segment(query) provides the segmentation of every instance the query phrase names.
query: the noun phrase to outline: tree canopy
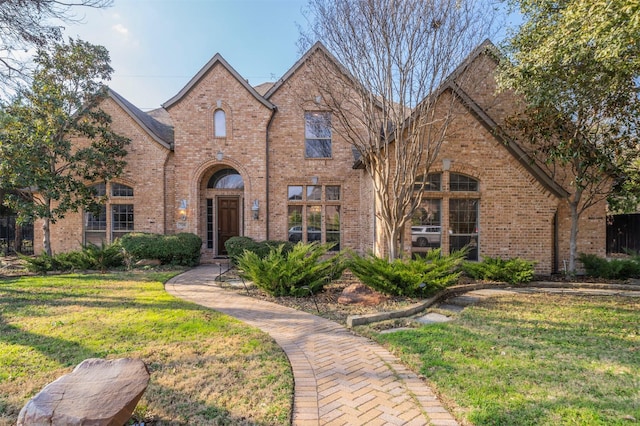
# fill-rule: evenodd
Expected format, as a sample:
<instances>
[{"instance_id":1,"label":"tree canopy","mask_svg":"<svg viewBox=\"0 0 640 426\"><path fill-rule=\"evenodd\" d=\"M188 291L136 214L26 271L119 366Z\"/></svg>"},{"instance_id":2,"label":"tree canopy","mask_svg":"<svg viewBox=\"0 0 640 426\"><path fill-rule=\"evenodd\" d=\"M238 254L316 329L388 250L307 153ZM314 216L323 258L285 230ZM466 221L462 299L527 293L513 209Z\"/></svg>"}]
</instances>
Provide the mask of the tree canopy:
<instances>
[{"instance_id":1,"label":"tree canopy","mask_svg":"<svg viewBox=\"0 0 640 426\"><path fill-rule=\"evenodd\" d=\"M8 196L8 202L22 219L43 218L44 250L50 255L49 223L78 208L95 206L97 201L89 185L96 182L102 182L120 174L124 167L125 146L130 140L110 130L111 117L99 107L108 92L104 82L112 74L107 49L79 40L69 40L69 43L56 43L51 50L40 49L35 60L37 68L29 88L21 91L16 99L3 110L0 134L0 179L6 187L20 190Z\"/></svg>"},{"instance_id":2,"label":"tree canopy","mask_svg":"<svg viewBox=\"0 0 640 426\"><path fill-rule=\"evenodd\" d=\"M17 82L29 77L30 71L27 65L30 60L29 50L43 48L49 44L61 41L62 37L62 25L79 21L74 12L79 6L101 8L110 6L114 0L72 0L68 1L52 0L1 0L0 5L0 84L5 90L9 88L14 89Z\"/></svg>"},{"instance_id":3,"label":"tree canopy","mask_svg":"<svg viewBox=\"0 0 640 426\"><path fill-rule=\"evenodd\" d=\"M535 160L546 168L550 175L564 187L568 194L566 200L572 213L569 270L575 271L579 217L586 209L604 200L622 186L626 173L638 158L638 126L640 118L640 2L625 0L552 0L516 0L511 3L523 14L524 22L503 46L508 59L502 63L500 82L502 87L512 89L524 98L525 107L507 121L514 136Z\"/></svg>"}]
</instances>

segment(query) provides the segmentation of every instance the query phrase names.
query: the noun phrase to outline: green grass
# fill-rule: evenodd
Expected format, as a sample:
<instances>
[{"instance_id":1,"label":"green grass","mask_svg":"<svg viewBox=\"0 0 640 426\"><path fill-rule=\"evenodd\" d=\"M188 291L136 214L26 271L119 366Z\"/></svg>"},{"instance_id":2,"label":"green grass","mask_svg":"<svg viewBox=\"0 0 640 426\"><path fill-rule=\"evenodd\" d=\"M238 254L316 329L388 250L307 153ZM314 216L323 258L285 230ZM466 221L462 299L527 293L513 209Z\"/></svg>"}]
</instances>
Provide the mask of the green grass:
<instances>
[{"instance_id":1,"label":"green grass","mask_svg":"<svg viewBox=\"0 0 640 426\"><path fill-rule=\"evenodd\" d=\"M426 326L414 330L375 336L378 341L390 347L407 363L426 377L459 418L477 425L628 425L640 421L640 299L624 298L553 296L539 295L517 295L491 299L466 309L451 323Z\"/></svg>"},{"instance_id":2,"label":"green grass","mask_svg":"<svg viewBox=\"0 0 640 426\"><path fill-rule=\"evenodd\" d=\"M104 358L139 357L147 364L151 374L150 384L134 413L136 419L165 424L255 424L284 425L290 422L293 379L286 356L270 337L227 316L172 297L164 291L163 283L176 272L159 273L125 273L101 275L68 275L20 278L0 280L0 425L15 424L20 408L45 385L70 370L84 359L94 357Z\"/></svg>"}]
</instances>

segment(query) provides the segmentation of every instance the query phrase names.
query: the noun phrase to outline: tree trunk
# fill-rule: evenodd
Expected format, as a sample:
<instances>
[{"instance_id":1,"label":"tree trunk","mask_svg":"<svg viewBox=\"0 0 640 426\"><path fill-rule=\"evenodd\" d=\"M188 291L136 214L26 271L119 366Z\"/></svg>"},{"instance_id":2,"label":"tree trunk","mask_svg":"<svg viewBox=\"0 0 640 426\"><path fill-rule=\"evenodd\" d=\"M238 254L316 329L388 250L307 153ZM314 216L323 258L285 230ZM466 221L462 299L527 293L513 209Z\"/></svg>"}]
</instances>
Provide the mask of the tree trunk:
<instances>
[{"instance_id":1,"label":"tree trunk","mask_svg":"<svg viewBox=\"0 0 640 426\"><path fill-rule=\"evenodd\" d=\"M570 203L571 219L570 241L569 264L568 269L568 273L575 276L576 270L577 246L578 224L580 216L578 209L578 202L575 201Z\"/></svg>"},{"instance_id":2,"label":"tree trunk","mask_svg":"<svg viewBox=\"0 0 640 426\"><path fill-rule=\"evenodd\" d=\"M42 231L43 229L43 245L44 253L45 253L50 256L52 255L51 245L50 240L50 219L48 218L43 218Z\"/></svg>"}]
</instances>

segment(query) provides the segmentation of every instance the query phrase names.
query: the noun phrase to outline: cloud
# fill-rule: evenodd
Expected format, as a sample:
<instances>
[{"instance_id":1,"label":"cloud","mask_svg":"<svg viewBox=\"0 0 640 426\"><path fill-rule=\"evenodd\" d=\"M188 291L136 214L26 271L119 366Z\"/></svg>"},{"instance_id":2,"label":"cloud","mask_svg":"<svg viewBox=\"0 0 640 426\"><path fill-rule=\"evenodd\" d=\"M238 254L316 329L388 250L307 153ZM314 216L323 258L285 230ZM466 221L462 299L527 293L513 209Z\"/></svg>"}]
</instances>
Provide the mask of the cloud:
<instances>
[{"instance_id":1,"label":"cloud","mask_svg":"<svg viewBox=\"0 0 640 426\"><path fill-rule=\"evenodd\" d=\"M113 26L112 25L112 29L124 36L127 36L129 32L129 30L123 25L119 23Z\"/></svg>"}]
</instances>

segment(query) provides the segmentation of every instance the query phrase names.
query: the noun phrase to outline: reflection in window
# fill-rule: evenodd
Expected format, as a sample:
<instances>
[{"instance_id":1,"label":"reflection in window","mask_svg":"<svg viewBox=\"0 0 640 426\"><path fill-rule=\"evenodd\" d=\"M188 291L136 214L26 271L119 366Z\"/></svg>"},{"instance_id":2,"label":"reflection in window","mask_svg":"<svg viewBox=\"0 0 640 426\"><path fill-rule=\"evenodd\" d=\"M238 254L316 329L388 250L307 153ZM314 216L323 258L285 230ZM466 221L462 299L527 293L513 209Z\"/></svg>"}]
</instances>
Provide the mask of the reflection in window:
<instances>
[{"instance_id":1,"label":"reflection in window","mask_svg":"<svg viewBox=\"0 0 640 426\"><path fill-rule=\"evenodd\" d=\"M101 197L106 195L106 183L98 183L100 184L95 184L90 187L95 197Z\"/></svg>"},{"instance_id":2,"label":"reflection in window","mask_svg":"<svg viewBox=\"0 0 640 426\"><path fill-rule=\"evenodd\" d=\"M112 183L111 186L111 190L112 196L132 197L134 195L133 192L133 188L129 186L122 184L116 183Z\"/></svg>"},{"instance_id":3,"label":"reflection in window","mask_svg":"<svg viewBox=\"0 0 640 426\"><path fill-rule=\"evenodd\" d=\"M427 175L427 179L424 182L424 191L441 191L441 187L442 175L441 173L431 173ZM422 186L424 177L425 176L421 176L417 178L416 177L416 181L414 185L414 189L419 191Z\"/></svg>"},{"instance_id":4,"label":"reflection in window","mask_svg":"<svg viewBox=\"0 0 640 426\"><path fill-rule=\"evenodd\" d=\"M303 188L302 186L288 186L288 200L302 200Z\"/></svg>"},{"instance_id":5,"label":"reflection in window","mask_svg":"<svg viewBox=\"0 0 640 426\"><path fill-rule=\"evenodd\" d=\"M321 241L321 213L322 209L320 205L314 205L312 206L307 206L307 242Z\"/></svg>"},{"instance_id":6,"label":"reflection in window","mask_svg":"<svg viewBox=\"0 0 640 426\"><path fill-rule=\"evenodd\" d=\"M226 168L218 171L208 180L207 188L214 189L234 189L239 190L244 189L244 183L241 175L234 169L230 168Z\"/></svg>"},{"instance_id":7,"label":"reflection in window","mask_svg":"<svg viewBox=\"0 0 640 426\"><path fill-rule=\"evenodd\" d=\"M327 205L325 215L325 237L327 243L333 243L336 245L330 250L335 251L340 251L340 205Z\"/></svg>"},{"instance_id":8,"label":"reflection in window","mask_svg":"<svg viewBox=\"0 0 640 426\"><path fill-rule=\"evenodd\" d=\"M339 201L340 199L340 186L330 185L332 186L326 186L326 200L329 201Z\"/></svg>"},{"instance_id":9,"label":"reflection in window","mask_svg":"<svg viewBox=\"0 0 640 426\"><path fill-rule=\"evenodd\" d=\"M332 154L331 145L331 117L330 113L322 112L305 112L305 156L308 158L330 158Z\"/></svg>"},{"instance_id":10,"label":"reflection in window","mask_svg":"<svg viewBox=\"0 0 640 426\"><path fill-rule=\"evenodd\" d=\"M288 206L288 241L295 243L302 241L302 206Z\"/></svg>"},{"instance_id":11,"label":"reflection in window","mask_svg":"<svg viewBox=\"0 0 640 426\"><path fill-rule=\"evenodd\" d=\"M307 200L310 201L319 201L321 200L322 190L322 186L315 185L311 185L306 187L307 189Z\"/></svg>"},{"instance_id":12,"label":"reflection in window","mask_svg":"<svg viewBox=\"0 0 640 426\"><path fill-rule=\"evenodd\" d=\"M450 191L478 191L478 181L470 177L461 174L451 173L450 176Z\"/></svg>"},{"instance_id":13,"label":"reflection in window","mask_svg":"<svg viewBox=\"0 0 640 426\"><path fill-rule=\"evenodd\" d=\"M214 137L226 137L226 115L224 111L219 109L214 112Z\"/></svg>"},{"instance_id":14,"label":"reflection in window","mask_svg":"<svg viewBox=\"0 0 640 426\"><path fill-rule=\"evenodd\" d=\"M425 248L423 251L433 248L437 248L441 246L441 236L442 232L441 225L441 200L437 199L423 200L420 206L413 214L411 224L411 229L412 247Z\"/></svg>"}]
</instances>

